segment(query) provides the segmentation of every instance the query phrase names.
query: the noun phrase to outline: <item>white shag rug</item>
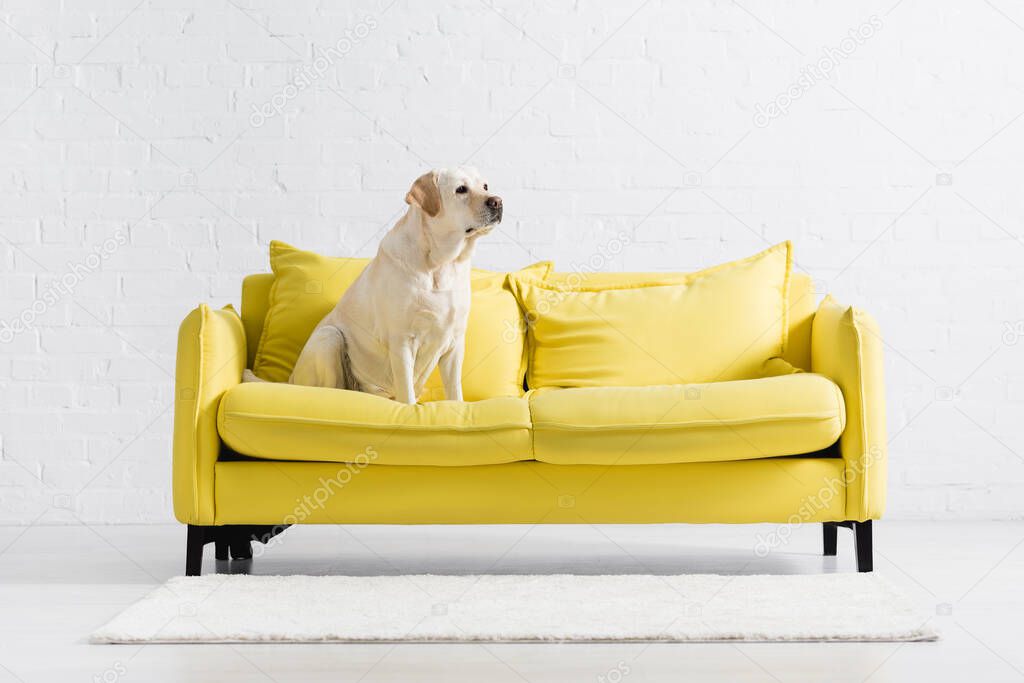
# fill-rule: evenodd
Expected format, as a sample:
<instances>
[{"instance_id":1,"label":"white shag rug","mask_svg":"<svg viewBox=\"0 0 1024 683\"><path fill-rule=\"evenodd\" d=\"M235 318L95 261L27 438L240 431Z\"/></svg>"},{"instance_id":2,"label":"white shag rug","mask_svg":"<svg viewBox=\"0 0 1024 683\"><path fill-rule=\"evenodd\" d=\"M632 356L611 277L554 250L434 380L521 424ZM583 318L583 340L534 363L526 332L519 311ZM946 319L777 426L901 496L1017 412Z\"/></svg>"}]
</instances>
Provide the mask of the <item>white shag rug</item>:
<instances>
[{"instance_id":1,"label":"white shag rug","mask_svg":"<svg viewBox=\"0 0 1024 683\"><path fill-rule=\"evenodd\" d=\"M601 641L919 641L936 639L937 635L895 587L875 574L791 575L787 576L655 575L497 575L461 576L415 575L362 577L215 575L173 578L91 635L92 643L345 642L412 641L446 642Z\"/></svg>"}]
</instances>

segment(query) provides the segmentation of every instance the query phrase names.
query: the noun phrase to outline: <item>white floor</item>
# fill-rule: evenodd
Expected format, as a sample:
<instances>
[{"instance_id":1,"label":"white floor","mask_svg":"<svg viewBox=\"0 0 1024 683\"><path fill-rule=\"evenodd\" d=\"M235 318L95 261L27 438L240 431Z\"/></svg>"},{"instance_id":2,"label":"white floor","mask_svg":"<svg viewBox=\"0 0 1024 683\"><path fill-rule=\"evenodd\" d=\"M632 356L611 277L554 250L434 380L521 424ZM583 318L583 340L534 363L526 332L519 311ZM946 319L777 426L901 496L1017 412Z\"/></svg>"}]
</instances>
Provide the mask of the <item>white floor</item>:
<instances>
[{"instance_id":1,"label":"white floor","mask_svg":"<svg viewBox=\"0 0 1024 683\"><path fill-rule=\"evenodd\" d=\"M0 527L0 681L72 681L271 681L279 683L325 681L574 681L623 682L696 680L749 681L1024 681L1024 650L1020 627L1024 616L1024 523L881 523L876 524L876 570L904 587L944 634L939 643L876 644L532 645L309 645L99 646L86 644L85 635L165 579L183 571L184 531L180 526ZM441 527L307 527L288 530L268 553L254 562L252 573L330 573L341 574L452 573L795 573L853 571L851 533L840 529L839 558L820 557L820 525L797 528L787 543L761 558L754 548L776 527L764 526ZM214 571L211 545L205 571Z\"/></svg>"}]
</instances>

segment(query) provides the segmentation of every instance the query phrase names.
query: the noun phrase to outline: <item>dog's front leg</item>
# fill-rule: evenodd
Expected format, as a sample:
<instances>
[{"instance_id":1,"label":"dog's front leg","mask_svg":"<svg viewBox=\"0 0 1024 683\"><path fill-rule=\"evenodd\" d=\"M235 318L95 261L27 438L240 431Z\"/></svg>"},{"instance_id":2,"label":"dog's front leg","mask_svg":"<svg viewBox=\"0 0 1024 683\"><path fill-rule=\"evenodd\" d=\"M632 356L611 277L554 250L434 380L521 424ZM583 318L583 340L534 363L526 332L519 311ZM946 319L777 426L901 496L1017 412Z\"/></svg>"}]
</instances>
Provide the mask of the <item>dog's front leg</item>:
<instances>
[{"instance_id":1,"label":"dog's front leg","mask_svg":"<svg viewBox=\"0 0 1024 683\"><path fill-rule=\"evenodd\" d=\"M450 400L463 401L462 381L462 371L464 355L464 337L456 340L451 348L439 359L439 367L446 399Z\"/></svg>"},{"instance_id":2,"label":"dog's front leg","mask_svg":"<svg viewBox=\"0 0 1024 683\"><path fill-rule=\"evenodd\" d=\"M415 352L411 338L392 339L389 345L389 354L393 377L395 397L396 401L407 404L415 404L416 400L413 377Z\"/></svg>"}]
</instances>

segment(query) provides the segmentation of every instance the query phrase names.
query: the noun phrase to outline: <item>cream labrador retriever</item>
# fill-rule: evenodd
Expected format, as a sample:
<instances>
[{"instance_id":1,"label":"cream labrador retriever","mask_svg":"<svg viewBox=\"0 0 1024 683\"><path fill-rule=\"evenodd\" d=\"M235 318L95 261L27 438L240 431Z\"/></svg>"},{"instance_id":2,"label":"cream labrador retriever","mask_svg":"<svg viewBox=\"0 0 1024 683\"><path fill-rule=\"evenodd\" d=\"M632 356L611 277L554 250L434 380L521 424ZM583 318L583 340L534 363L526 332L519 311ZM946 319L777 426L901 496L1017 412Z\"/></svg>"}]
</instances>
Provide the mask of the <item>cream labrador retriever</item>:
<instances>
[{"instance_id":1,"label":"cream labrador retriever","mask_svg":"<svg viewBox=\"0 0 1024 683\"><path fill-rule=\"evenodd\" d=\"M382 240L377 253L331 311L314 330L301 353L289 380L292 384L363 391L410 404L415 403L430 374L439 365L447 400L463 400L461 381L465 336L470 305L470 261L477 238L490 232L503 217L502 199L492 193L474 168L461 167L428 172L417 179L404 198L410 208Z\"/></svg>"}]
</instances>

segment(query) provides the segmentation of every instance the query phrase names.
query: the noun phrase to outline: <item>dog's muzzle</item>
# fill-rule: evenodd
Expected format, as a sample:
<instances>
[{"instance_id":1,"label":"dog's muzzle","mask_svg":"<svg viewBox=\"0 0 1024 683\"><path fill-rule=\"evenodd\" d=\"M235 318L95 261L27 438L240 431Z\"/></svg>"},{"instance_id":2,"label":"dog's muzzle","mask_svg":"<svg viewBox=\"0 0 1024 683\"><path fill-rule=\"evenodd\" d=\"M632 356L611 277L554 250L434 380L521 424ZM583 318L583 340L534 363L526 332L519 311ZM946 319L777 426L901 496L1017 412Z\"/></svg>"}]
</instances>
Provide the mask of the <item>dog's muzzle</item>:
<instances>
[{"instance_id":1,"label":"dog's muzzle","mask_svg":"<svg viewBox=\"0 0 1024 683\"><path fill-rule=\"evenodd\" d=\"M490 232L493 226L501 222L503 215L503 206L502 199L497 196L490 196L485 201L485 210L480 213L478 219L482 224L478 226L469 228L464 232L469 235L482 231L486 228L486 232Z\"/></svg>"},{"instance_id":2,"label":"dog's muzzle","mask_svg":"<svg viewBox=\"0 0 1024 683\"><path fill-rule=\"evenodd\" d=\"M503 215L503 203L501 197L495 196L491 196L485 201L485 205L488 209L489 213L490 222L495 223L500 223Z\"/></svg>"}]
</instances>

